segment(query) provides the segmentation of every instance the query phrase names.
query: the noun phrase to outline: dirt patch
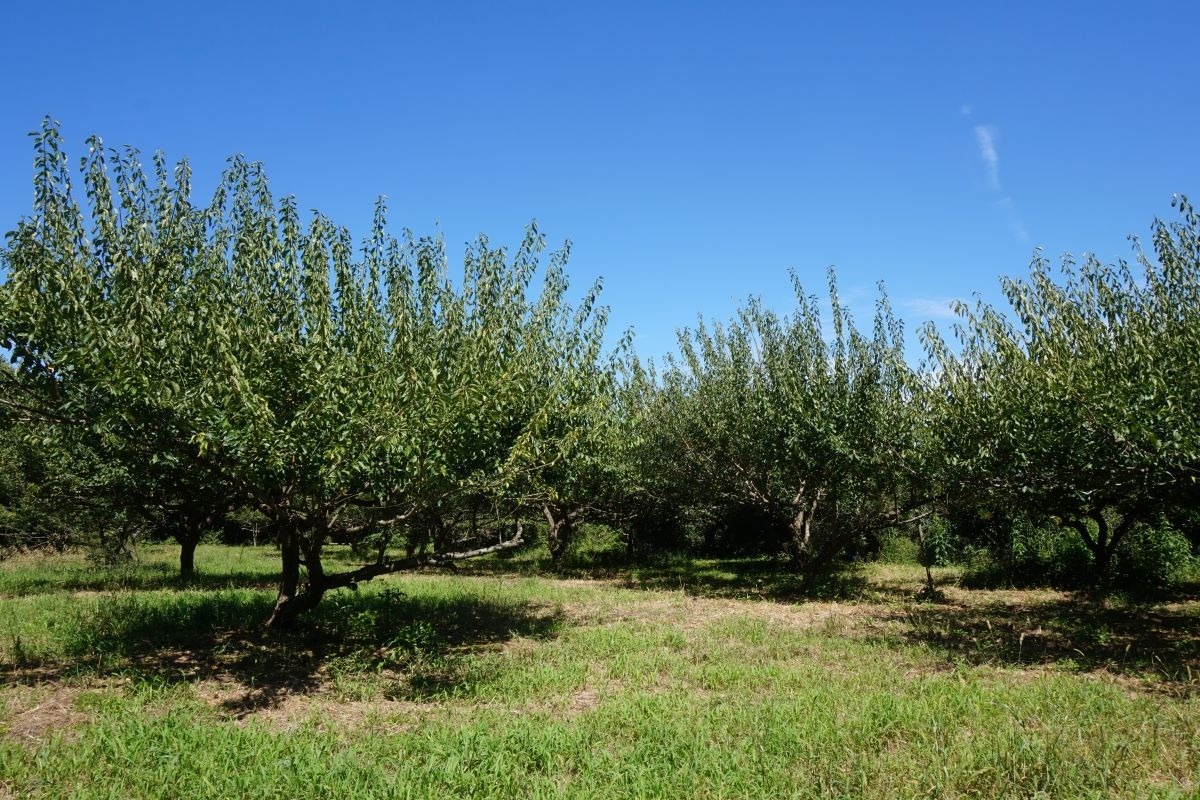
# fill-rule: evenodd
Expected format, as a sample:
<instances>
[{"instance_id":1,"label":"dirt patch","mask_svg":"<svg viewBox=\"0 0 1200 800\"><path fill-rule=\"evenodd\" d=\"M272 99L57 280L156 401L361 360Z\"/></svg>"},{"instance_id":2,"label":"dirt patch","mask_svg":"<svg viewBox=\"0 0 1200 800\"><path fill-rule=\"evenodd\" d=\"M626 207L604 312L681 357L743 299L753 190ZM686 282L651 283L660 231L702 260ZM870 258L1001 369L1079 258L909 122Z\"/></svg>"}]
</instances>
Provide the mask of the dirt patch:
<instances>
[{"instance_id":1,"label":"dirt patch","mask_svg":"<svg viewBox=\"0 0 1200 800\"><path fill-rule=\"evenodd\" d=\"M501 645L499 650L507 656L512 657L517 657L526 655L535 651L538 646L538 642L533 639L519 636L511 639Z\"/></svg>"},{"instance_id":2,"label":"dirt patch","mask_svg":"<svg viewBox=\"0 0 1200 800\"><path fill-rule=\"evenodd\" d=\"M1071 594L1065 591L1050 589L967 589L954 585L939 586L949 602L966 607L997 607L1020 608L1033 607L1055 603L1063 603L1070 600Z\"/></svg>"},{"instance_id":3,"label":"dirt patch","mask_svg":"<svg viewBox=\"0 0 1200 800\"><path fill-rule=\"evenodd\" d=\"M397 700L351 701L301 695L294 695L260 713L241 719L243 723L252 718L275 729L288 730L311 724L321 730L340 731L367 729L384 733L397 733L410 731L432 711L431 706Z\"/></svg>"},{"instance_id":4,"label":"dirt patch","mask_svg":"<svg viewBox=\"0 0 1200 800\"><path fill-rule=\"evenodd\" d=\"M366 728L388 732L408 731L434 709L436 705L385 699L362 701L342 699L328 686L291 691L285 688L266 689L259 687L249 687L231 680L215 679L194 684L195 696L223 717L243 726L254 721L278 730L292 730L310 724L322 730L346 731Z\"/></svg>"},{"instance_id":5,"label":"dirt patch","mask_svg":"<svg viewBox=\"0 0 1200 800\"><path fill-rule=\"evenodd\" d=\"M10 740L36 746L58 734L69 739L76 735L75 730L89 719L88 715L76 706L76 700L84 690L77 687L55 686L24 687L20 690L7 693L7 709L4 736Z\"/></svg>"},{"instance_id":6,"label":"dirt patch","mask_svg":"<svg viewBox=\"0 0 1200 800\"><path fill-rule=\"evenodd\" d=\"M591 689L584 689L574 693L570 699L569 709L572 714L578 714L599 706L599 693Z\"/></svg>"},{"instance_id":7,"label":"dirt patch","mask_svg":"<svg viewBox=\"0 0 1200 800\"><path fill-rule=\"evenodd\" d=\"M409 732L431 717L475 713L484 708L516 714L548 713L570 717L585 713L599 706L605 693L602 689L589 685L570 694L512 707L485 703L419 702L381 698L369 700L346 700L328 687L314 692L284 692L267 697L262 691L224 680L213 680L195 684L195 696L222 716L240 726L260 724L279 731L288 731L308 726L321 730L341 733L360 730L391 734Z\"/></svg>"},{"instance_id":8,"label":"dirt patch","mask_svg":"<svg viewBox=\"0 0 1200 800\"><path fill-rule=\"evenodd\" d=\"M871 629L889 619L886 605L870 603L809 602L797 604L788 604L770 601L706 598L674 593L654 593L643 599L632 599L618 605L603 606L583 601L563 603L563 614L576 624L617 624L627 622L646 622L669 625L683 631L693 631L732 619L749 619L760 620L772 626L792 630L818 630L848 634Z\"/></svg>"}]
</instances>

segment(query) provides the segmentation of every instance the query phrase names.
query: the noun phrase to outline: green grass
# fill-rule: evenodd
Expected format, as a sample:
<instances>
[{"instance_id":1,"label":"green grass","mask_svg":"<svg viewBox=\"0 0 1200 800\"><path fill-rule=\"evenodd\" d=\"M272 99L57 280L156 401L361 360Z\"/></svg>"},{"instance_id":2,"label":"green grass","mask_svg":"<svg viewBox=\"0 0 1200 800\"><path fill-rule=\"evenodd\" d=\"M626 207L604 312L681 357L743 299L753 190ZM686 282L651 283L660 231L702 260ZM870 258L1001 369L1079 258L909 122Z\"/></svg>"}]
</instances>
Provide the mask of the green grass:
<instances>
[{"instance_id":1,"label":"green grass","mask_svg":"<svg viewBox=\"0 0 1200 800\"><path fill-rule=\"evenodd\" d=\"M259 630L272 602L274 557L268 548L201 548L197 583L172 582L173 549L156 546L133 567L100 571L70 557L0 563L0 798L350 797L1194 797L1200 795L1200 683L1198 603L1097 607L1055 592L967 592L949 585L944 605L912 602L924 575L912 567L876 565L842 576L809 599L771 562L670 561L630 571L607 569L600 578L553 579L529 574L527 562L492 561L453 573L398 575L330 596L300 630L285 636Z\"/></svg>"}]
</instances>

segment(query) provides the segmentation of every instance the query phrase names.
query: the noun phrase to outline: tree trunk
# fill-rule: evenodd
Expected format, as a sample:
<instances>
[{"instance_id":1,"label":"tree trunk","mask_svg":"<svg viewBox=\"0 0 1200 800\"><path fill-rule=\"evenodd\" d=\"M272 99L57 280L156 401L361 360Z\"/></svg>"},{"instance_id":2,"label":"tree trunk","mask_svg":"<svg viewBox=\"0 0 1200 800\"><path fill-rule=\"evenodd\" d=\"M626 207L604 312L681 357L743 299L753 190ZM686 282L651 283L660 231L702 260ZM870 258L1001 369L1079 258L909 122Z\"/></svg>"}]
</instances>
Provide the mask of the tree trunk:
<instances>
[{"instance_id":1,"label":"tree trunk","mask_svg":"<svg viewBox=\"0 0 1200 800\"><path fill-rule=\"evenodd\" d=\"M800 571L807 571L812 557L812 513L807 507L803 507L795 513L790 524L792 557L795 567Z\"/></svg>"},{"instance_id":2,"label":"tree trunk","mask_svg":"<svg viewBox=\"0 0 1200 800\"><path fill-rule=\"evenodd\" d=\"M281 555L281 572L280 585L275 606L266 624L267 629L286 627L293 622L297 613L295 605L299 590L300 550L299 534L294 525L287 525L280 529L277 534Z\"/></svg>"},{"instance_id":3,"label":"tree trunk","mask_svg":"<svg viewBox=\"0 0 1200 800\"><path fill-rule=\"evenodd\" d=\"M450 548L450 536L451 530L440 514L432 513L430 520L430 529L434 552L439 553L448 551Z\"/></svg>"},{"instance_id":4,"label":"tree trunk","mask_svg":"<svg viewBox=\"0 0 1200 800\"><path fill-rule=\"evenodd\" d=\"M387 550L391 541L391 533L381 533L376 548L376 563L381 564L385 562Z\"/></svg>"},{"instance_id":5,"label":"tree trunk","mask_svg":"<svg viewBox=\"0 0 1200 800\"><path fill-rule=\"evenodd\" d=\"M189 581L194 577L195 571L195 552L199 539L199 535L194 536L177 536L176 538L180 546L180 578L185 581Z\"/></svg>"},{"instance_id":6,"label":"tree trunk","mask_svg":"<svg viewBox=\"0 0 1200 800\"><path fill-rule=\"evenodd\" d=\"M928 599L932 600L937 597L937 592L931 570L933 559L932 555L929 551L929 544L926 532L925 524L922 520L918 525L919 556L922 564L925 570L926 578L925 594Z\"/></svg>"},{"instance_id":7,"label":"tree trunk","mask_svg":"<svg viewBox=\"0 0 1200 800\"><path fill-rule=\"evenodd\" d=\"M814 499L806 499L804 489L800 489L793 501L793 517L790 524L792 560L798 572L808 575L816 574L827 566L842 548L849 537L834 531L824 531L821 537L814 536L813 524L823 493L818 493Z\"/></svg>"},{"instance_id":8,"label":"tree trunk","mask_svg":"<svg viewBox=\"0 0 1200 800\"><path fill-rule=\"evenodd\" d=\"M420 555L402 560L370 564L351 571L326 574L321 559L323 545L328 536L328 521L322 520L315 524L309 523L303 528L295 521L278 524L276 538L280 547L282 564L280 586L275 607L266 624L267 629L280 629L290 627L300 615L315 608L327 592L342 588L356 589L359 583L384 575L421 566L448 565L460 560L477 557L518 547L524 542L522 525L517 521L515 535L511 539L471 550ZM301 586L300 566L307 567L307 578Z\"/></svg>"},{"instance_id":9,"label":"tree trunk","mask_svg":"<svg viewBox=\"0 0 1200 800\"><path fill-rule=\"evenodd\" d=\"M308 611L316 607L322 598L327 588L326 578L321 559L321 552L323 545L323 536L318 534L314 538L304 550L305 562L307 569L307 579L304 590L299 598L300 604L297 613Z\"/></svg>"},{"instance_id":10,"label":"tree trunk","mask_svg":"<svg viewBox=\"0 0 1200 800\"><path fill-rule=\"evenodd\" d=\"M574 534L575 523L574 514L555 504L544 504L543 513L548 522L547 537L547 545L552 563L557 567L560 563L562 557Z\"/></svg>"},{"instance_id":11,"label":"tree trunk","mask_svg":"<svg viewBox=\"0 0 1200 800\"><path fill-rule=\"evenodd\" d=\"M1101 509L1089 513L1085 519L1069 519L1068 524L1076 529L1093 556L1095 573L1092 590L1101 597L1106 596L1110 588L1111 572L1113 557L1125 536L1142 518L1137 509L1126 512L1115 528L1110 526ZM1086 520L1094 521L1097 526L1096 536L1092 536Z\"/></svg>"},{"instance_id":12,"label":"tree trunk","mask_svg":"<svg viewBox=\"0 0 1200 800\"><path fill-rule=\"evenodd\" d=\"M280 589L274 610L267 622L267 628L286 628L291 626L298 616L315 608L328 588L328 584L321 560L321 553L327 533L327 525L323 521L306 533L293 524L280 538L282 569ZM300 581L300 566L306 567L307 576L302 587Z\"/></svg>"},{"instance_id":13,"label":"tree trunk","mask_svg":"<svg viewBox=\"0 0 1200 800\"><path fill-rule=\"evenodd\" d=\"M186 582L195 576L195 552L203 533L214 525L221 512L199 505L186 508L174 527L173 537L180 546L180 578Z\"/></svg>"},{"instance_id":14,"label":"tree trunk","mask_svg":"<svg viewBox=\"0 0 1200 800\"><path fill-rule=\"evenodd\" d=\"M209 517L200 518L188 516L174 530L173 537L180 546L180 578L184 581L189 581L194 577L195 569L195 551Z\"/></svg>"},{"instance_id":15,"label":"tree trunk","mask_svg":"<svg viewBox=\"0 0 1200 800\"><path fill-rule=\"evenodd\" d=\"M797 494L794 504L795 513L790 524L792 558L797 571L810 577L822 573L841 554L862 529L844 522L840 524L835 510L833 515L825 515L833 524L825 525L818 531L814 531L814 522L819 504L824 498L824 492L818 492L814 500L805 500L803 490Z\"/></svg>"}]
</instances>

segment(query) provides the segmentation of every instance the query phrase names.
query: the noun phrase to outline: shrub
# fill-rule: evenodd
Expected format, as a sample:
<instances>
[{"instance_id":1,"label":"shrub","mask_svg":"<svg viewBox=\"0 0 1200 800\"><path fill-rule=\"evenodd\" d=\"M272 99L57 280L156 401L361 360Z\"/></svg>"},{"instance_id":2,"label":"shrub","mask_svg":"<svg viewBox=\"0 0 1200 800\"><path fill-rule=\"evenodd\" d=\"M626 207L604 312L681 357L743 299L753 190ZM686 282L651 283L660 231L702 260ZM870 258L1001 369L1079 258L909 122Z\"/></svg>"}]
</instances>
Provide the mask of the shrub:
<instances>
[{"instance_id":1,"label":"shrub","mask_svg":"<svg viewBox=\"0 0 1200 800\"><path fill-rule=\"evenodd\" d=\"M1014 586L1020 587L1049 586L1065 589L1081 589L1093 586L1096 579L1093 556L1077 535L1056 525L1017 521L1011 528L1007 537L987 548L979 548L968 559L962 584L975 587ZM1139 525L1122 541L1110 579L1109 588L1132 593L1153 593L1174 589L1192 577L1200 564L1187 537L1164 521L1156 525Z\"/></svg>"},{"instance_id":2,"label":"shrub","mask_svg":"<svg viewBox=\"0 0 1200 800\"><path fill-rule=\"evenodd\" d=\"M585 523L579 526L575 536L568 545L565 556L571 564L578 566L587 566L618 563L625 557L625 543L619 530L606 525Z\"/></svg>"},{"instance_id":3,"label":"shrub","mask_svg":"<svg viewBox=\"0 0 1200 800\"><path fill-rule=\"evenodd\" d=\"M1118 553L1115 568L1115 583L1122 588L1146 591L1161 591L1175 588L1191 576L1197 566L1191 544L1183 535L1168 524L1163 523L1155 526L1146 525L1137 527L1123 543Z\"/></svg>"},{"instance_id":4,"label":"shrub","mask_svg":"<svg viewBox=\"0 0 1200 800\"><path fill-rule=\"evenodd\" d=\"M908 535L899 529L893 528L887 530L880 536L877 560L882 563L891 564L919 564L919 548L917 543Z\"/></svg>"},{"instance_id":5,"label":"shrub","mask_svg":"<svg viewBox=\"0 0 1200 800\"><path fill-rule=\"evenodd\" d=\"M997 536L986 549L978 550L968 562L962 581L964 586L977 587L1013 586L1017 587L1050 586L1068 589L1085 588L1093 578L1092 556L1076 533L1047 522L1039 523L1026 519L1018 519L1011 524L1006 535Z\"/></svg>"}]
</instances>

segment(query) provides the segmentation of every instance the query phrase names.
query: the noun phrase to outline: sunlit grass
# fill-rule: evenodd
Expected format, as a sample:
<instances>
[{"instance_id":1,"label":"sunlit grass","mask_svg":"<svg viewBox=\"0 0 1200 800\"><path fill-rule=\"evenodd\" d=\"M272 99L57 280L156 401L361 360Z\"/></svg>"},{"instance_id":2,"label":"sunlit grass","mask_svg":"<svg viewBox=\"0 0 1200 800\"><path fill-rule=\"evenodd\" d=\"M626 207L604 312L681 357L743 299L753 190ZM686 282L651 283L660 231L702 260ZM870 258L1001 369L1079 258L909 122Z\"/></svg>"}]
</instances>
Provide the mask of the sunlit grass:
<instances>
[{"instance_id":1,"label":"sunlit grass","mask_svg":"<svg viewBox=\"0 0 1200 800\"><path fill-rule=\"evenodd\" d=\"M1074 609L1062 593L968 593L951 587L946 605L912 601L924 574L907 567L867 566L842 581L849 595L780 599L773 567L735 562L675 562L594 581L549 579L482 565L471 574L401 574L330 596L300 630L286 635L260 631L272 601L270 548L205 548L196 563L225 582L200 589L156 582L157 564L171 564L171 547L144 553L140 564L78 589L86 563L23 562L0 565L0 660L4 669L0 698L0 796L62 798L287 797L1189 797L1200 788L1200 702L1186 673L1154 671L1155 657L1132 650L1158 646L1159 661L1185 666L1195 655L1196 603L1157 608ZM1148 639L1137 620L1150 620L1162 636Z\"/></svg>"}]
</instances>

